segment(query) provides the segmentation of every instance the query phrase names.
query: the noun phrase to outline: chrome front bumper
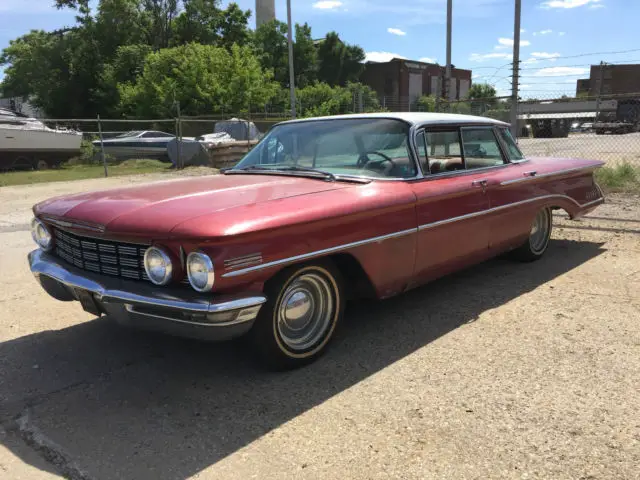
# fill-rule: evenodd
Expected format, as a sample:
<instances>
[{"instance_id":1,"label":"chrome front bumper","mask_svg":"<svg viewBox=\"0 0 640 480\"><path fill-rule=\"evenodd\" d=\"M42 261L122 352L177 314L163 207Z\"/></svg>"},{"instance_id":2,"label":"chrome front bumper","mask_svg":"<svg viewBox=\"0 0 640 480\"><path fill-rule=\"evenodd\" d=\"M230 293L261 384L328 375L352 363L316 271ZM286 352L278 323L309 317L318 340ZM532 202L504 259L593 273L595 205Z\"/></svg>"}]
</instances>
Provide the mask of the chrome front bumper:
<instances>
[{"instance_id":1,"label":"chrome front bumper","mask_svg":"<svg viewBox=\"0 0 640 480\"><path fill-rule=\"evenodd\" d=\"M61 301L82 301L84 309L98 315L105 314L122 324L143 329L162 331L169 334L206 340L223 340L239 336L249 330L266 298L261 294L228 295L200 294L187 288L176 288L158 287L153 284L108 277L78 269L39 249L29 253L29 263L32 272L49 295Z\"/></svg>"}]
</instances>

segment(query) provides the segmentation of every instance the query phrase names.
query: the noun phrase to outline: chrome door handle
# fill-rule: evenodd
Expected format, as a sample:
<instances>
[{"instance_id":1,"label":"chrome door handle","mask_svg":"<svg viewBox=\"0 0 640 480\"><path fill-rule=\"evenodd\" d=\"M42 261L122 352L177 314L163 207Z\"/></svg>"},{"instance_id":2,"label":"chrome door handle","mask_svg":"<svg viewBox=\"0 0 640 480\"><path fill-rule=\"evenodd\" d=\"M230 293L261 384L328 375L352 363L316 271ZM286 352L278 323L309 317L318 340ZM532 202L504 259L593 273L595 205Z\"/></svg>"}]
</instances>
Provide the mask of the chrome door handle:
<instances>
[{"instance_id":1,"label":"chrome door handle","mask_svg":"<svg viewBox=\"0 0 640 480\"><path fill-rule=\"evenodd\" d=\"M478 180L472 181L472 186L476 187L480 186L484 194L486 192L486 188L488 181L485 179L481 179L483 180Z\"/></svg>"},{"instance_id":2,"label":"chrome door handle","mask_svg":"<svg viewBox=\"0 0 640 480\"><path fill-rule=\"evenodd\" d=\"M527 171L522 175L526 176L530 176L533 177L537 175L537 171Z\"/></svg>"}]
</instances>

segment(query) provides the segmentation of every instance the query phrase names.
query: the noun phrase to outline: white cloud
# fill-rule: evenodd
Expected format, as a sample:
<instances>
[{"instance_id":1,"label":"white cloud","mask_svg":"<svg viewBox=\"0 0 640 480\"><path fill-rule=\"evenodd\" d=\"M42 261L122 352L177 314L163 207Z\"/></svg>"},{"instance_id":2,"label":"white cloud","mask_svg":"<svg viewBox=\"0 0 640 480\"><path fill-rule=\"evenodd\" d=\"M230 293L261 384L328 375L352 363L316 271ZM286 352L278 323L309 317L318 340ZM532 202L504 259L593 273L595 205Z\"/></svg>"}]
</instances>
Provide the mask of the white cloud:
<instances>
[{"instance_id":1,"label":"white cloud","mask_svg":"<svg viewBox=\"0 0 640 480\"><path fill-rule=\"evenodd\" d=\"M396 28L388 28L387 31L391 34L400 36L404 36L407 34L404 31Z\"/></svg>"},{"instance_id":2,"label":"white cloud","mask_svg":"<svg viewBox=\"0 0 640 480\"><path fill-rule=\"evenodd\" d=\"M15 14L30 13L39 13L58 14L56 13L64 14L64 12L58 10L54 7L52 2L45 0L33 0L29 1L21 0L0 0L0 12L6 12Z\"/></svg>"},{"instance_id":3,"label":"white cloud","mask_svg":"<svg viewBox=\"0 0 640 480\"><path fill-rule=\"evenodd\" d=\"M513 39L505 38L499 38L497 42L501 45L496 48L511 47L515 44ZM520 45L521 46L530 46L530 41L526 40L521 40Z\"/></svg>"},{"instance_id":4,"label":"white cloud","mask_svg":"<svg viewBox=\"0 0 640 480\"><path fill-rule=\"evenodd\" d=\"M406 59L406 57L395 53L386 52L382 51L374 51L370 52L365 52L365 62L371 61L374 62L387 62L395 58Z\"/></svg>"},{"instance_id":5,"label":"white cloud","mask_svg":"<svg viewBox=\"0 0 640 480\"><path fill-rule=\"evenodd\" d=\"M542 3L540 7L549 9L551 8L570 9L587 5L591 5L593 9L593 5L598 3L602 0L547 0Z\"/></svg>"},{"instance_id":6,"label":"white cloud","mask_svg":"<svg viewBox=\"0 0 640 480\"><path fill-rule=\"evenodd\" d=\"M558 76L579 75L584 74L588 72L588 68L568 67L547 67L539 70L533 75L543 77L554 77Z\"/></svg>"},{"instance_id":7,"label":"white cloud","mask_svg":"<svg viewBox=\"0 0 640 480\"><path fill-rule=\"evenodd\" d=\"M533 64L538 63L538 59L534 58L530 58L521 62L523 64Z\"/></svg>"},{"instance_id":8,"label":"white cloud","mask_svg":"<svg viewBox=\"0 0 640 480\"><path fill-rule=\"evenodd\" d=\"M547 30L543 30L538 33L541 35L546 35L551 33L554 31L551 29L545 29Z\"/></svg>"},{"instance_id":9,"label":"white cloud","mask_svg":"<svg viewBox=\"0 0 640 480\"><path fill-rule=\"evenodd\" d=\"M436 63L437 61L437 59L436 58L426 57L422 57L418 59L418 61L426 63Z\"/></svg>"},{"instance_id":10,"label":"white cloud","mask_svg":"<svg viewBox=\"0 0 640 480\"><path fill-rule=\"evenodd\" d=\"M531 56L536 58L539 59L549 59L554 61L557 58L561 56L559 53L539 52L533 52L532 51Z\"/></svg>"},{"instance_id":11,"label":"white cloud","mask_svg":"<svg viewBox=\"0 0 640 480\"><path fill-rule=\"evenodd\" d=\"M499 53L494 53L482 54L472 53L469 59L470 61L481 62L486 60L495 59L512 59L512 53Z\"/></svg>"},{"instance_id":12,"label":"white cloud","mask_svg":"<svg viewBox=\"0 0 640 480\"><path fill-rule=\"evenodd\" d=\"M520 31L520 33L526 33L526 30L523 28L521 28Z\"/></svg>"},{"instance_id":13,"label":"white cloud","mask_svg":"<svg viewBox=\"0 0 640 480\"><path fill-rule=\"evenodd\" d=\"M336 0L322 0L317 2L312 5L313 8L318 9L329 10L338 8L342 6L344 4L340 1Z\"/></svg>"},{"instance_id":14,"label":"white cloud","mask_svg":"<svg viewBox=\"0 0 640 480\"><path fill-rule=\"evenodd\" d=\"M593 4L589 6L589 9L597 9L606 7L602 4L598 3L597 4Z\"/></svg>"},{"instance_id":15,"label":"white cloud","mask_svg":"<svg viewBox=\"0 0 640 480\"><path fill-rule=\"evenodd\" d=\"M559 32L558 34L559 36L563 36L567 33L563 31L561 32Z\"/></svg>"}]
</instances>

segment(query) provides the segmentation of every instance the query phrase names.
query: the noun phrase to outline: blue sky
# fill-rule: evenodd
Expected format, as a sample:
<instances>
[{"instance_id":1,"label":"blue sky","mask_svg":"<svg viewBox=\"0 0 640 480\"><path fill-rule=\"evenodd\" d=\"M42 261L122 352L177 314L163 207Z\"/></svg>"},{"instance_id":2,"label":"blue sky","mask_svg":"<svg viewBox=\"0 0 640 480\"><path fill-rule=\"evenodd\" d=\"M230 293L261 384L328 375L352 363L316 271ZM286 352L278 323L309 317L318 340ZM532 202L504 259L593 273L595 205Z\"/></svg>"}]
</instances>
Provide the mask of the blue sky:
<instances>
[{"instance_id":1,"label":"blue sky","mask_svg":"<svg viewBox=\"0 0 640 480\"><path fill-rule=\"evenodd\" d=\"M637 21L640 16L640 0L522 0L522 95L526 97L550 98L565 93L571 95L575 93L575 79L588 76L588 66L602 60L613 63L640 63L640 44ZM446 0L292 0L293 22L308 22L312 27L314 37L320 37L330 30L336 30L344 40L361 45L371 60L384 60L394 56L445 62L445 28ZM513 0L453 0L454 13L452 62L456 67L473 69L475 82L487 81L495 85L500 93L508 93L513 31ZM0 48L4 48L10 40L33 29L52 29L73 24L74 12L66 10L59 11L52 7L53 0L0 0ZM276 0L276 16L286 22L286 0ZM254 9L254 0L237 0L243 9ZM628 53L594 54L598 52L625 51L636 50Z\"/></svg>"}]
</instances>

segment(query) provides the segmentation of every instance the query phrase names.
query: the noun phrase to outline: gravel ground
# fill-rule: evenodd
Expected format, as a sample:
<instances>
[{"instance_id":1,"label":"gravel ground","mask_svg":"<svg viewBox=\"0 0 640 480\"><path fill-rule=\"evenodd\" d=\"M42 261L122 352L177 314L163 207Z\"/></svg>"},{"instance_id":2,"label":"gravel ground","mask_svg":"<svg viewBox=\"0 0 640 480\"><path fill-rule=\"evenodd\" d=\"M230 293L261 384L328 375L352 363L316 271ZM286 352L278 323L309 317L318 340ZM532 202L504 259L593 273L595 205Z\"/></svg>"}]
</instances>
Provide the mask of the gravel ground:
<instances>
[{"instance_id":1,"label":"gravel ground","mask_svg":"<svg viewBox=\"0 0 640 480\"><path fill-rule=\"evenodd\" d=\"M238 343L211 345L117 328L107 319L94 319L75 305L51 300L33 280L26 264L26 253L33 248L28 229L31 204L50 195L152 180L146 176L0 189L0 343L0 478L164 479L403 478L640 478L640 326L640 197L613 196L589 217L575 223L557 214L553 239L544 259L528 266L499 258L387 301L349 306L346 322L329 353L318 362L302 370L280 374L261 372Z\"/></svg>"},{"instance_id":2,"label":"gravel ground","mask_svg":"<svg viewBox=\"0 0 640 480\"><path fill-rule=\"evenodd\" d=\"M640 133L633 133L621 135L598 135L592 134L570 134L568 138L535 139L531 138L519 138L519 144L525 155L585 158L599 159L611 164L626 162L640 166Z\"/></svg>"}]
</instances>

